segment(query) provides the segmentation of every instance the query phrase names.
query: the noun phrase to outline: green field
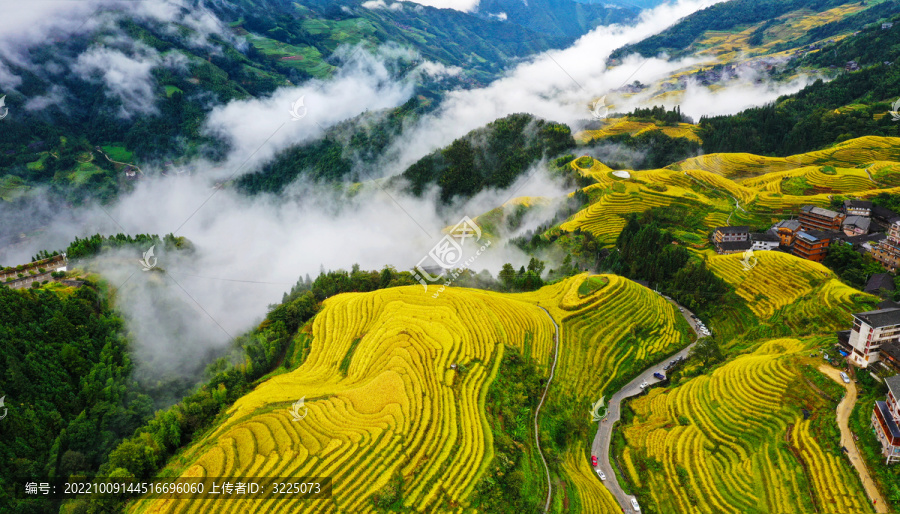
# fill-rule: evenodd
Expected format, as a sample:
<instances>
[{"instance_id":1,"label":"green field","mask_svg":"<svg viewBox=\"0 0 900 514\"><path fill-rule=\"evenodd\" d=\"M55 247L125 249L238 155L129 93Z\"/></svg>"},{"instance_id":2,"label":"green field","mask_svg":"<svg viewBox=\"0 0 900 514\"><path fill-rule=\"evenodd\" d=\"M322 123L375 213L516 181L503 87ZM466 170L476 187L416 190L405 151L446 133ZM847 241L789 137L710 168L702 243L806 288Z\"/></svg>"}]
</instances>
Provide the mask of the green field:
<instances>
[{"instance_id":1,"label":"green field","mask_svg":"<svg viewBox=\"0 0 900 514\"><path fill-rule=\"evenodd\" d=\"M115 161L129 163L133 157L133 152L128 151L124 146L114 145L109 145L105 146L102 146L103 151L107 154L109 158ZM169 88L175 86L166 86L168 95ZM180 91L177 87L173 89Z\"/></svg>"}]
</instances>

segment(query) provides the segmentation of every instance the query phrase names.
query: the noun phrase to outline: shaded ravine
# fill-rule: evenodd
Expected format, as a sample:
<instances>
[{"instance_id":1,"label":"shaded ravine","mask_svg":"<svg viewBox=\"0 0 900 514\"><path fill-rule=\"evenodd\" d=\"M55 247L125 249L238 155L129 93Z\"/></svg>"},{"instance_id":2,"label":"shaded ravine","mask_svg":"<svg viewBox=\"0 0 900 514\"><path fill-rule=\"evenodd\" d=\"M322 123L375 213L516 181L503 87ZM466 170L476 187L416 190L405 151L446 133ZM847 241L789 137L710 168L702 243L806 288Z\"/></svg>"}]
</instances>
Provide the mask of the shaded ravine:
<instances>
[{"instance_id":1,"label":"shaded ravine","mask_svg":"<svg viewBox=\"0 0 900 514\"><path fill-rule=\"evenodd\" d=\"M537 452L541 459L544 467L548 486L547 495L543 512L546 514L549 510L552 494L552 486L549 468L540 446L538 426L538 420L541 409L547 397L554 375L558 357L560 328L547 309L540 307L545 312L555 326L554 339L554 351L550 374L541 399L535 411L534 424L534 432Z\"/></svg>"}]
</instances>

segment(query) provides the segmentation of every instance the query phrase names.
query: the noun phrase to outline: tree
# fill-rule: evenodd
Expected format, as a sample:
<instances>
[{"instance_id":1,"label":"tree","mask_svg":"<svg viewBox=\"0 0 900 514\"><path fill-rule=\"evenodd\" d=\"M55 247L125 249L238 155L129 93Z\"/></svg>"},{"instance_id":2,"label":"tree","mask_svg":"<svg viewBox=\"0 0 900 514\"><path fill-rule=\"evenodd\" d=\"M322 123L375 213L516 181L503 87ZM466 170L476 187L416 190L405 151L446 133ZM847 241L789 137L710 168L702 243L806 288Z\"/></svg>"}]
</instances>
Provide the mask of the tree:
<instances>
[{"instance_id":1,"label":"tree","mask_svg":"<svg viewBox=\"0 0 900 514\"><path fill-rule=\"evenodd\" d=\"M502 268L498 276L498 278L506 289L510 290L514 288L516 280L516 272L511 263L505 263Z\"/></svg>"},{"instance_id":2,"label":"tree","mask_svg":"<svg viewBox=\"0 0 900 514\"><path fill-rule=\"evenodd\" d=\"M542 275L545 268L545 262L532 257L529 262L527 269L528 271L533 272L539 276Z\"/></svg>"},{"instance_id":3,"label":"tree","mask_svg":"<svg viewBox=\"0 0 900 514\"><path fill-rule=\"evenodd\" d=\"M699 340L691 349L688 356L691 359L699 359L703 368L722 360L724 356L715 338L711 337L706 337Z\"/></svg>"}]
</instances>

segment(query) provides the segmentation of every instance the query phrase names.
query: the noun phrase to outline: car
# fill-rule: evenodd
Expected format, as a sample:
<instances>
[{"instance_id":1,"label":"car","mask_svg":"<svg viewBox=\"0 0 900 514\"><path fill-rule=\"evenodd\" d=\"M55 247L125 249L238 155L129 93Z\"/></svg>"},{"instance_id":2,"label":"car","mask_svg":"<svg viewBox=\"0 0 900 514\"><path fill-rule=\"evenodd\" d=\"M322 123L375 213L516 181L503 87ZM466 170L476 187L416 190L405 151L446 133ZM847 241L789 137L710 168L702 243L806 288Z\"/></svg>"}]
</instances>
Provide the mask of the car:
<instances>
[{"instance_id":1,"label":"car","mask_svg":"<svg viewBox=\"0 0 900 514\"><path fill-rule=\"evenodd\" d=\"M679 312L684 312L684 309L680 307L679 308Z\"/></svg>"},{"instance_id":2,"label":"car","mask_svg":"<svg viewBox=\"0 0 900 514\"><path fill-rule=\"evenodd\" d=\"M598 467L598 460L596 456L592 455L591 458L592 466L596 467L597 465Z\"/></svg>"},{"instance_id":3,"label":"car","mask_svg":"<svg viewBox=\"0 0 900 514\"><path fill-rule=\"evenodd\" d=\"M603 481L605 481L606 480L606 476L601 469L596 469L596 472L599 478Z\"/></svg>"},{"instance_id":4,"label":"car","mask_svg":"<svg viewBox=\"0 0 900 514\"><path fill-rule=\"evenodd\" d=\"M649 385L650 384L646 381L644 381L640 384L640 388L643 390L646 389Z\"/></svg>"},{"instance_id":5,"label":"car","mask_svg":"<svg viewBox=\"0 0 900 514\"><path fill-rule=\"evenodd\" d=\"M662 373L656 372L654 373L653 374L654 378L656 378L659 380L663 381L665 380L665 376Z\"/></svg>"},{"instance_id":6,"label":"car","mask_svg":"<svg viewBox=\"0 0 900 514\"><path fill-rule=\"evenodd\" d=\"M848 375L844 372L840 372L840 376L843 381L848 384L850 383L850 379Z\"/></svg>"},{"instance_id":7,"label":"car","mask_svg":"<svg viewBox=\"0 0 900 514\"><path fill-rule=\"evenodd\" d=\"M631 500L631 504L634 510L634 512L640 512L640 508L636 498L632 497Z\"/></svg>"},{"instance_id":8,"label":"car","mask_svg":"<svg viewBox=\"0 0 900 514\"><path fill-rule=\"evenodd\" d=\"M663 368L664 371L668 371L674 365L673 362L669 362L671 363L667 363Z\"/></svg>"}]
</instances>

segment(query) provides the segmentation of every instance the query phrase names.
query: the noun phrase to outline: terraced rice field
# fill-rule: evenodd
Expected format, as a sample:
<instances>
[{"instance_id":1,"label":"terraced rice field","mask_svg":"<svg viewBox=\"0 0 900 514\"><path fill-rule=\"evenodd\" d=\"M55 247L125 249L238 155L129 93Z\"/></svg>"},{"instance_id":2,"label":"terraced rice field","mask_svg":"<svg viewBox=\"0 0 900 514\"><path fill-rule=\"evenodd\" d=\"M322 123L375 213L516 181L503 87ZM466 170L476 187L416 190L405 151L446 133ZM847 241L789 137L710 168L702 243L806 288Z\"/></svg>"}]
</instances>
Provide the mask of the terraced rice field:
<instances>
[{"instance_id":1,"label":"terraced rice field","mask_svg":"<svg viewBox=\"0 0 900 514\"><path fill-rule=\"evenodd\" d=\"M601 396L612 394L609 385L616 379L644 368L685 346L688 341L688 328L682 317L671 304L649 289L616 275L601 275L609 280L607 285L586 299L580 301L570 297L561 305L573 311L563 319L561 347L565 349L561 354L557 372L558 388L554 388L554 395L561 397L582 397L594 401Z\"/></svg>"},{"instance_id":2,"label":"terraced rice field","mask_svg":"<svg viewBox=\"0 0 900 514\"><path fill-rule=\"evenodd\" d=\"M655 207L666 207L676 205L686 206L690 209L710 210L714 208L708 204L711 200L695 195L698 200L692 200L686 193L694 194L690 190L679 187L667 186L665 191L658 191L633 183L627 183L626 192L610 192L602 195L600 199L576 214L560 227L564 230L573 231L578 228L591 232L604 244L613 244L624 226L626 214L639 213ZM727 202L719 201L722 208L727 210Z\"/></svg>"},{"instance_id":3,"label":"terraced rice field","mask_svg":"<svg viewBox=\"0 0 900 514\"><path fill-rule=\"evenodd\" d=\"M758 263L747 272L742 263L743 255L737 254L711 257L707 262L710 269L735 288L738 295L745 300L752 311L761 318L767 319L779 309L810 293L815 288L837 277L823 265L780 252L760 251L753 254Z\"/></svg>"},{"instance_id":4,"label":"terraced rice field","mask_svg":"<svg viewBox=\"0 0 900 514\"><path fill-rule=\"evenodd\" d=\"M559 359L551 397L564 392L585 397L585 411L607 383L631 368L687 345L686 329L669 304L645 288L618 276L607 276L585 296L578 292L586 274L528 293L509 295L449 287L437 300L417 286L342 295L329 298L312 324L313 341L308 359L296 370L271 378L235 403L222 423L172 462L166 472L190 476L332 476L335 496L330 500L304 501L249 500L137 501L133 512L374 512L372 500L397 473L403 477L403 506L416 511L457 511L462 509L494 455L483 401L501 360L505 345L515 346L547 376L551 362L554 327L543 306L563 328ZM614 500L589 468L581 450L572 449L558 468L587 512L597 512L593 507L614 505ZM293 422L288 407L303 396L309 413L301 422ZM599 330L615 323L617 331Z\"/></svg>"},{"instance_id":5,"label":"terraced rice field","mask_svg":"<svg viewBox=\"0 0 900 514\"><path fill-rule=\"evenodd\" d=\"M736 289L736 293L742 298L753 313L762 320L769 320L780 311L781 321L796 329L813 322L815 330L822 332L841 329L853 321L850 313L871 308L878 302L876 297L862 293L844 284L827 268L820 264L780 252L761 251L753 253L758 263L747 272L742 263L743 256L739 254L712 257L707 261L710 269Z\"/></svg>"},{"instance_id":6,"label":"terraced rice field","mask_svg":"<svg viewBox=\"0 0 900 514\"><path fill-rule=\"evenodd\" d=\"M589 462L588 457L582 452L573 449L566 453L562 462L562 468L578 493L578 498L582 513L608 513L615 512L620 508L612 495L599 479Z\"/></svg>"},{"instance_id":7,"label":"terraced rice field","mask_svg":"<svg viewBox=\"0 0 900 514\"><path fill-rule=\"evenodd\" d=\"M628 134L634 136L647 132L659 131L672 138L684 138L703 143L697 134L697 126L686 123L679 123L675 126L664 126L649 122L636 121L627 117L622 118L609 118L603 121L603 125L600 129L582 131L574 135L575 139L583 143L588 143L594 140L621 134Z\"/></svg>"},{"instance_id":8,"label":"terraced rice field","mask_svg":"<svg viewBox=\"0 0 900 514\"><path fill-rule=\"evenodd\" d=\"M345 294L331 298L313 323L314 342L308 360L295 371L271 379L235 403L224 423L186 453L182 461L191 463L180 472L203 476L332 476L335 484L333 500L282 502L251 500L230 503L207 500L143 503L135 510L142 512L307 512L372 512L370 499L397 472L405 478L404 503L408 508L447 509L449 504L464 501L493 455L482 402L506 344L515 345L545 370L550 362L554 328L546 313L534 305L478 291L449 289L436 300L416 286L363 294ZM287 407L304 396L309 413L301 422L293 422ZM338 368L355 345L345 378ZM449 368L453 362L465 367L465 372Z\"/></svg>"},{"instance_id":9,"label":"terraced rice field","mask_svg":"<svg viewBox=\"0 0 900 514\"><path fill-rule=\"evenodd\" d=\"M699 376L673 389L657 389L631 403L636 413L633 423L623 427L628 449L621 459L630 480L645 493L641 501L654 503L658 512L734 513L815 512L818 505L819 512L871 512L868 502L852 469L846 461L825 451L811 435L799 406L784 401L785 395L797 393L798 375L793 359L806 349L797 339L779 339L765 342L753 353L737 357L709 374Z\"/></svg>"},{"instance_id":10,"label":"terraced rice field","mask_svg":"<svg viewBox=\"0 0 900 514\"><path fill-rule=\"evenodd\" d=\"M591 232L604 244L612 245L624 225L626 216L653 208L680 205L687 207L693 212L702 214L702 227L690 226L690 231L709 230L725 224L763 226L798 212L803 205L830 206L834 194L850 197L869 198L882 192L900 193L900 138L869 136L848 141L824 150L782 158L766 157L740 153L705 155L688 159L659 170L630 171L631 179L625 180L612 177L606 167L589 157L584 157L572 163L573 168L594 179L597 183L585 188L593 203L560 226L561 230L572 231L578 228ZM867 167L873 175L874 181L867 173ZM736 209L735 200L741 207Z\"/></svg>"}]
</instances>

